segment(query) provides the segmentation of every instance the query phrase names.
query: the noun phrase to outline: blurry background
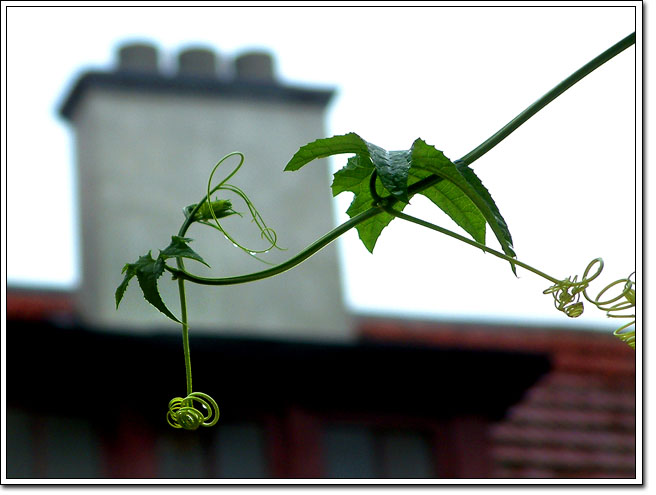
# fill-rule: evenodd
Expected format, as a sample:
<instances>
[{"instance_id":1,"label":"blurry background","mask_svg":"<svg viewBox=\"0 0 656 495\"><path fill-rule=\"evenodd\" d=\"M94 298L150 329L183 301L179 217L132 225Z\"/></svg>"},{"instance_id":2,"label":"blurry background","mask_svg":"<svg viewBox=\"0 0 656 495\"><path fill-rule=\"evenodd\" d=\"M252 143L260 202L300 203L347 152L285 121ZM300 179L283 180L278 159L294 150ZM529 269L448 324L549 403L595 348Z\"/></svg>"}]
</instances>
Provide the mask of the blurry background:
<instances>
[{"instance_id":1,"label":"blurry background","mask_svg":"<svg viewBox=\"0 0 656 495\"><path fill-rule=\"evenodd\" d=\"M330 199L331 173L345 164L346 156L317 162L294 174L281 171L298 147L317 138L353 131L385 149L406 149L419 136L455 160L470 151L563 78L636 29L635 6L621 7L270 8L12 7L8 9L7 283L8 357L14 364L8 377L8 477L582 477L635 476L634 354L610 335L615 325L591 307L576 321L556 312L543 280L523 271L515 279L505 263L440 235L396 222L384 232L372 256L352 232L296 270L275 279L227 289L190 290L194 376L222 407L222 426L202 435L168 430L154 420L184 385L178 329L144 302L133 282L118 313L113 298L123 264L152 249L164 248L182 220L180 209L201 198L211 166L235 148L246 154L246 163L233 182L247 191L287 251L270 253L271 260L281 262L345 219L350 195ZM568 91L473 165L510 226L518 258L560 278L582 273L590 259L603 256L607 266L599 286L635 271L635 47L630 48ZM215 268L210 273L232 275L263 267L210 232L194 231L195 247ZM34 395L37 389L55 402L67 383L99 411L64 411ZM418 197L406 211L458 231L449 219ZM225 221L246 244L259 241L248 221ZM177 313L175 287L162 287L163 295ZM127 405L152 399L136 416ZM72 442L89 455L67 457ZM124 401L107 403L112 393L127 393ZM149 392L123 389L136 381Z\"/></svg>"},{"instance_id":2,"label":"blurry background","mask_svg":"<svg viewBox=\"0 0 656 495\"><path fill-rule=\"evenodd\" d=\"M72 131L57 113L75 74L90 68L104 68L112 63L113 47L127 40L150 41L162 48L161 71L175 73L175 52L196 43L217 49L226 64L244 50L263 47L275 54L277 77L284 82L337 89L324 115L327 135L354 132L387 149L406 149L420 136L453 159L463 156L578 67L634 30L634 9L597 7L491 8L226 8L218 10L167 8L13 8L8 12L10 117L8 184L8 281L13 284L44 284L75 288L81 277L78 251L79 207L75 184ZM609 281L635 270L632 247L635 234L633 195L635 181L633 77L635 51L631 48L567 92L473 166L494 197L511 230L519 258L557 277L580 274L591 259L603 256ZM455 317L550 319L550 323L585 326L605 322L603 315L593 311L571 322L553 310L549 297L540 297L545 281L523 271L517 281L506 264L437 234L395 221L382 237L373 257L361 246L354 231L338 241L345 302L354 310ZM453 225L417 197L409 211L445 225ZM48 200L48 218L35 229L20 220L40 217L43 200ZM335 206L335 222L343 220L350 198L344 193ZM42 255L43 239L55 239L47 257ZM235 148L222 149L206 164L207 170L224 154ZM383 287L401 282L406 290L392 293ZM282 171L288 157L270 166ZM340 169L347 157L338 157L333 166ZM37 31L48 43L37 42L33 35Z\"/></svg>"}]
</instances>

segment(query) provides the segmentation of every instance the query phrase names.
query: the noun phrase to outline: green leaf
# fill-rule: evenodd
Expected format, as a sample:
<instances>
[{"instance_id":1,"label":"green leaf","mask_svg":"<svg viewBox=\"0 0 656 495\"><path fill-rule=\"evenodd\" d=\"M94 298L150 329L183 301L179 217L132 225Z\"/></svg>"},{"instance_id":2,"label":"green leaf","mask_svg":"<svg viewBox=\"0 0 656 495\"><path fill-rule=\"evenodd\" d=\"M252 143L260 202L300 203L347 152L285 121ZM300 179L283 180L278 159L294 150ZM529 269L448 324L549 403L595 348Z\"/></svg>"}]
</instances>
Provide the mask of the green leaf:
<instances>
[{"instance_id":1,"label":"green leaf","mask_svg":"<svg viewBox=\"0 0 656 495\"><path fill-rule=\"evenodd\" d=\"M472 169L465 165L457 168L463 176L479 195L493 214L500 231L500 235L502 235L507 245L508 251L503 251L510 256L515 257L516 255L513 249L513 244L512 237L504 218L503 218L489 192ZM514 272L514 264L513 267Z\"/></svg>"},{"instance_id":2,"label":"green leaf","mask_svg":"<svg viewBox=\"0 0 656 495\"><path fill-rule=\"evenodd\" d=\"M378 175L384 187L395 197L405 203L409 203L408 190L408 173L411 166L410 160L412 155L409 150L399 151L387 151L370 143L366 143L369 151L369 155L376 169Z\"/></svg>"},{"instance_id":3,"label":"green leaf","mask_svg":"<svg viewBox=\"0 0 656 495\"><path fill-rule=\"evenodd\" d=\"M411 155L409 151L389 151L366 141L353 132L345 135L339 135L328 138L320 139L301 147L286 166L284 171L295 171L316 158L323 158L334 155L348 153L353 153L369 159L375 168L386 190L400 200L406 203L409 201L407 189Z\"/></svg>"},{"instance_id":4,"label":"green leaf","mask_svg":"<svg viewBox=\"0 0 656 495\"><path fill-rule=\"evenodd\" d=\"M461 172L442 152L417 138L410 150L390 152L364 140L354 133L317 140L300 148L287 165L285 170L297 170L314 159L345 153L354 153L345 166L335 174L332 186L333 196L346 191L354 193L354 198L346 213L352 218L372 207L373 199L369 186L370 178L375 169L380 180L376 185L378 195L384 196L388 193L401 202L396 202L391 206L400 212L410 200L407 187L433 174L445 179L420 192L441 209L478 242L485 245L486 223L490 225L506 254L513 257L512 238L505 222L489 193L472 170L464 166ZM384 228L393 220L393 216L383 212L357 225L359 235L366 248L371 252ZM515 272L514 263L510 265Z\"/></svg>"},{"instance_id":5,"label":"green leaf","mask_svg":"<svg viewBox=\"0 0 656 495\"><path fill-rule=\"evenodd\" d=\"M354 198L346 212L351 218L371 208L373 200L369 186L370 176L374 169L374 165L367 156L357 155L348 160L347 165L334 174L334 178L332 186L333 197L345 191L354 193ZM395 218L391 215L383 212L355 226L359 237L369 252L373 252L377 240L385 227ZM400 212L406 204L397 202L393 207ZM383 188L377 181L376 186L378 195L384 194Z\"/></svg>"},{"instance_id":6,"label":"green leaf","mask_svg":"<svg viewBox=\"0 0 656 495\"><path fill-rule=\"evenodd\" d=\"M136 275L145 299L165 315L177 323L181 323L166 306L162 300L157 288L157 281L164 271L164 260L159 257L156 260L152 258L150 251L147 255L140 257L137 263L138 265Z\"/></svg>"},{"instance_id":7,"label":"green leaf","mask_svg":"<svg viewBox=\"0 0 656 495\"><path fill-rule=\"evenodd\" d=\"M347 165L335 174L332 188L334 196L344 191L353 192L355 196L347 212L352 217L372 207L373 200L369 188L369 179L375 169L382 185L377 183L377 193L383 197L388 193L400 200L403 204L394 204L394 208L401 211L409 200L408 187L411 153L407 150L390 152L364 140L354 133L317 140L302 147L292 158L285 168L286 171L295 171L315 159L346 153L356 154L348 160ZM395 217L383 212L358 225L356 228L361 239L367 249L372 252L380 233Z\"/></svg>"},{"instance_id":8,"label":"green leaf","mask_svg":"<svg viewBox=\"0 0 656 495\"><path fill-rule=\"evenodd\" d=\"M503 250L508 256L515 257L515 253L512 246L512 240L506 224L488 192L472 170L463 166L464 176L458 169L442 152L427 144L422 139L417 139L412 145L412 169L419 170L437 175L450 182L466 195L478 209L492 229ZM512 262L511 267L515 273L515 267Z\"/></svg>"},{"instance_id":9,"label":"green leaf","mask_svg":"<svg viewBox=\"0 0 656 495\"><path fill-rule=\"evenodd\" d=\"M217 219L229 216L238 213L234 211L230 200L218 200L208 203L205 200L194 214L194 221L212 220L213 218L210 209L213 210ZM183 209L184 215L188 218L192 211L196 208L197 204L191 204Z\"/></svg>"},{"instance_id":10,"label":"green leaf","mask_svg":"<svg viewBox=\"0 0 656 495\"><path fill-rule=\"evenodd\" d=\"M349 158L345 166L334 174L333 182L331 186L333 195L334 196L346 191L358 194L369 190L368 183L371 175L374 169L373 163L366 157L357 154L356 156ZM369 195L370 200L373 201L373 198Z\"/></svg>"},{"instance_id":11,"label":"green leaf","mask_svg":"<svg viewBox=\"0 0 656 495\"><path fill-rule=\"evenodd\" d=\"M301 147L295 154L285 167L284 171L295 171L315 159L323 158L334 155L347 153L362 154L368 155L368 150L365 142L361 137L354 133L349 133L345 135L339 135L316 140L308 144Z\"/></svg>"},{"instance_id":12,"label":"green leaf","mask_svg":"<svg viewBox=\"0 0 656 495\"><path fill-rule=\"evenodd\" d=\"M205 202L202 204L194 216L194 220L198 221L201 220L213 220L212 210L217 219L232 215L237 213L232 208L231 200L217 200L209 203Z\"/></svg>"},{"instance_id":13,"label":"green leaf","mask_svg":"<svg viewBox=\"0 0 656 495\"><path fill-rule=\"evenodd\" d=\"M443 211L458 225L471 235L474 240L485 245L486 224L486 220L474 203L456 186L451 182L447 180L442 180L436 184L418 193L426 197ZM425 178L432 174L425 170L415 168L410 170L410 182L411 184Z\"/></svg>"},{"instance_id":14,"label":"green leaf","mask_svg":"<svg viewBox=\"0 0 656 495\"><path fill-rule=\"evenodd\" d=\"M116 308L118 309L120 303L128 286L130 281L136 274L136 264L132 264L128 263L123 268L121 273L125 273L124 279L115 291Z\"/></svg>"},{"instance_id":15,"label":"green leaf","mask_svg":"<svg viewBox=\"0 0 656 495\"><path fill-rule=\"evenodd\" d=\"M150 250L147 255L142 256L134 263L125 265L123 269L126 275L123 281L117 289L116 294L117 308L123 296L129 282L132 277L136 276L143 293L145 299L151 304L168 317L178 323L181 323L166 306L161 298L157 288L157 281L164 271L164 259L160 257L153 259Z\"/></svg>"},{"instance_id":16,"label":"green leaf","mask_svg":"<svg viewBox=\"0 0 656 495\"><path fill-rule=\"evenodd\" d=\"M210 265L197 253L186 244L194 239L177 236L172 236L172 240L169 246L160 252L160 257L164 259L179 257L191 259L198 261L209 267Z\"/></svg>"}]
</instances>

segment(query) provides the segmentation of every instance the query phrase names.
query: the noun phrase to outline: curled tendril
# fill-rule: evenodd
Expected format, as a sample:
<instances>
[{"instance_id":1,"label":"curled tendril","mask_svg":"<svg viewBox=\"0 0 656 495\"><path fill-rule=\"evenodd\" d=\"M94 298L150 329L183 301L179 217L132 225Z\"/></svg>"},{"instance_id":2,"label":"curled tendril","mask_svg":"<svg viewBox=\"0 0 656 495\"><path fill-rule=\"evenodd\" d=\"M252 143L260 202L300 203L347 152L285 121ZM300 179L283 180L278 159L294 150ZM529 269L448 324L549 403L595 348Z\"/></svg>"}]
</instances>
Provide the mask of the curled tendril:
<instances>
[{"instance_id":1,"label":"curled tendril","mask_svg":"<svg viewBox=\"0 0 656 495\"><path fill-rule=\"evenodd\" d=\"M274 248L281 249L277 244L277 234L273 229L267 226L262 217L244 191L235 186L226 182L234 176L244 163L244 155L239 152L232 152L223 157L213 168L208 180L207 189L206 202L211 205L211 194L220 190L227 190L239 196L245 203L252 219L260 231L261 238L269 243L268 247L261 249L250 249L235 240L221 225L216 214L212 208L208 209L214 222L204 221L200 221L199 223L212 227L220 231L235 246L259 260L267 263L269 263L257 257L257 254L265 253ZM213 188L211 186L214 175L223 162L233 156L239 156L239 161L235 168L218 185Z\"/></svg>"},{"instance_id":2,"label":"curled tendril","mask_svg":"<svg viewBox=\"0 0 656 495\"><path fill-rule=\"evenodd\" d=\"M581 281L577 281L577 276L560 281L544 291L545 294L553 294L555 307L571 317L579 317L583 312L583 304L580 300L581 293L586 300L593 304L599 309L606 312L607 317L614 318L631 318L632 321L615 330L614 335L635 349L635 313L627 315L626 311L632 310L635 306L635 272L626 278L617 280L609 284L599 292L597 296L592 300L586 292L590 282L598 277L605 265L600 257L590 262L583 274ZM621 291L613 297L606 295L610 290L621 286ZM596 270L593 274L589 274L596 264Z\"/></svg>"},{"instance_id":3,"label":"curled tendril","mask_svg":"<svg viewBox=\"0 0 656 495\"><path fill-rule=\"evenodd\" d=\"M176 397L169 402L167 417L167 421L169 425L175 428L182 428L188 430L197 430L200 426L209 427L215 425L218 421L220 413L218 405L210 396L201 392L192 392L186 398ZM204 413L193 406L194 401L198 402L206 412Z\"/></svg>"}]
</instances>

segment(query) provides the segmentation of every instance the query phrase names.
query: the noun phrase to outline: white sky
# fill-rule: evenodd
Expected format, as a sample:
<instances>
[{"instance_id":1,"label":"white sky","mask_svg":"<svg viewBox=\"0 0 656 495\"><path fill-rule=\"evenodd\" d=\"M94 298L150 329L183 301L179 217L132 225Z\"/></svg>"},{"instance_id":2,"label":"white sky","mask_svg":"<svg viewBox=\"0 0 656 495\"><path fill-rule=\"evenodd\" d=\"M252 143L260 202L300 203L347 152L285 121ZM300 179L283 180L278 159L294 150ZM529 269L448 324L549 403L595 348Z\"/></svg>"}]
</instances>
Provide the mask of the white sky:
<instances>
[{"instance_id":1,"label":"white sky","mask_svg":"<svg viewBox=\"0 0 656 495\"><path fill-rule=\"evenodd\" d=\"M556 7L426 7L212 7L10 7L7 11L7 280L10 285L43 285L72 288L79 279L73 157L73 134L56 112L76 74L85 69L109 69L115 61L115 45L133 39L153 41L170 57L191 43L209 44L227 59L248 48L265 47L276 55L278 75L284 82L338 87L338 94L328 112L327 128L329 135L353 131L385 149L406 149L419 136L455 160L470 151L552 87L594 57L636 29L633 4L624 2L622 7ZM582 273L590 259L603 257L607 266L593 291L636 270L636 157L635 47L631 47L568 91L472 166L496 201L511 230L518 258L558 278ZM396 221L382 234L373 256L364 249L354 231L340 240L346 303L352 310L406 316L477 319L482 318L586 327L596 323L609 327L604 315L589 304L583 317L572 321L554 309L551 297L541 293L550 283L520 269L516 280L505 262L439 234ZM418 197L406 211L456 230L450 220ZM344 212L351 198L342 194L335 211ZM347 157L335 159L335 167L342 167ZM335 222L348 218L339 212ZM487 240L497 246L490 231Z\"/></svg>"}]
</instances>

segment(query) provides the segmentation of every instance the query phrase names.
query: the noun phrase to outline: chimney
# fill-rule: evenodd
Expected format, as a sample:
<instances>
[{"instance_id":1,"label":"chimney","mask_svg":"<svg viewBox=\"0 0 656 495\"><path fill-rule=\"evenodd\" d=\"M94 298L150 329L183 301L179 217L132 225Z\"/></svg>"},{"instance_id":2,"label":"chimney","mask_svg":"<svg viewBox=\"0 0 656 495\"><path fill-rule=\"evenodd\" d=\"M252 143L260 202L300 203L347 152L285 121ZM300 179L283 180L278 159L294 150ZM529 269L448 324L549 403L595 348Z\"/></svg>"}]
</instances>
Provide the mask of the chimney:
<instances>
[{"instance_id":1,"label":"chimney","mask_svg":"<svg viewBox=\"0 0 656 495\"><path fill-rule=\"evenodd\" d=\"M283 173L284 166L300 146L325 136L325 109L334 91L283 84L275 80L272 55L261 51L241 54L234 60L235 78L219 78L217 52L206 47L190 46L177 54L178 70L173 75L158 73L161 54L153 44L127 44L119 48L117 70L87 72L76 82L60 110L75 131L81 223L82 280L76 303L86 325L102 329L150 332L179 331L179 327L143 300L136 279L129 287L117 312L113 293L122 280L121 267L149 252L165 248L184 220L182 208L202 199L212 167L225 155L236 150L244 152L246 162L230 182L245 190L270 227L276 230L282 251L275 249L262 257L273 263L284 262L334 227L328 163L320 160L298 173ZM203 287L187 284L190 325L197 332L322 340L350 340L356 335L343 303L336 247L332 244L295 269L273 278L247 284L223 287ZM230 276L263 270L268 267L236 248L214 229L194 225L187 235L195 240L190 246L211 264L211 270L189 260L187 268L203 276ZM238 197L225 195L233 200L233 207L245 217L228 217L221 223L237 241L255 249L266 247L248 216L248 207ZM174 313L179 313L177 285L162 275L159 286L161 296ZM237 162L229 160L217 174L216 181L228 174Z\"/></svg>"}]
</instances>

